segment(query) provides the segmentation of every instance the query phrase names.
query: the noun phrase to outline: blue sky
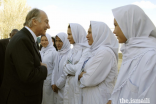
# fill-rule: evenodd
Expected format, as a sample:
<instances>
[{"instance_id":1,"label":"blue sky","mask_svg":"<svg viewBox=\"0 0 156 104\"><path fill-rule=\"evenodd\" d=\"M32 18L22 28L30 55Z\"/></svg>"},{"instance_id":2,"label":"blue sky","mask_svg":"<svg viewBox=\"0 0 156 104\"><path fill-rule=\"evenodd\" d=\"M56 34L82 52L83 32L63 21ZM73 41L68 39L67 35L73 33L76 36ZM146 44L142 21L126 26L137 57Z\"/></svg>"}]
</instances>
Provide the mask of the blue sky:
<instances>
[{"instance_id":1,"label":"blue sky","mask_svg":"<svg viewBox=\"0 0 156 104\"><path fill-rule=\"evenodd\" d=\"M82 25L85 29L87 32L91 20L105 22L113 31L114 26L113 25L113 20L114 18L111 10L114 8L130 4L135 4L140 6L145 12L153 22L155 25L156 27L156 0L150 0L146 1L140 0L27 0L27 4L31 7L34 8L38 8L43 10L47 13L49 20L50 26L51 28L46 32L48 33L52 36L54 36L58 33L61 32L66 32L67 30L68 23L78 23Z\"/></svg>"}]
</instances>

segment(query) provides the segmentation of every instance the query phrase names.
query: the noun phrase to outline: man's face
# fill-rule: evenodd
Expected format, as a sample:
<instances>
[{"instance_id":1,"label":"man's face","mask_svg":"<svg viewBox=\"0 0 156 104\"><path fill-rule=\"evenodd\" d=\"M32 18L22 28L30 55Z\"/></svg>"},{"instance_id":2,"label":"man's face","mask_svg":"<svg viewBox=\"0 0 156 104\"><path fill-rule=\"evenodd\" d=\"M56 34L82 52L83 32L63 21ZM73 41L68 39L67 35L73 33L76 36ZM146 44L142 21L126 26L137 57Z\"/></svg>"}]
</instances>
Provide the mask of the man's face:
<instances>
[{"instance_id":1,"label":"man's face","mask_svg":"<svg viewBox=\"0 0 156 104\"><path fill-rule=\"evenodd\" d=\"M35 23L36 27L36 34L37 36L44 35L46 34L46 30L50 28L49 21L47 16L45 12L41 11L40 13L40 17L41 21L40 22L37 20L35 21L36 25Z\"/></svg>"},{"instance_id":2,"label":"man's face","mask_svg":"<svg viewBox=\"0 0 156 104\"><path fill-rule=\"evenodd\" d=\"M74 44L75 42L72 35L71 28L68 28L67 32L68 36L68 41L69 39L70 44Z\"/></svg>"},{"instance_id":3,"label":"man's face","mask_svg":"<svg viewBox=\"0 0 156 104\"><path fill-rule=\"evenodd\" d=\"M63 45L63 42L61 40L57 35L55 39L56 46L58 50L62 50L61 49Z\"/></svg>"},{"instance_id":4,"label":"man's face","mask_svg":"<svg viewBox=\"0 0 156 104\"><path fill-rule=\"evenodd\" d=\"M47 37L46 36L42 36L41 39L41 44L45 49L47 47L49 43Z\"/></svg>"}]
</instances>

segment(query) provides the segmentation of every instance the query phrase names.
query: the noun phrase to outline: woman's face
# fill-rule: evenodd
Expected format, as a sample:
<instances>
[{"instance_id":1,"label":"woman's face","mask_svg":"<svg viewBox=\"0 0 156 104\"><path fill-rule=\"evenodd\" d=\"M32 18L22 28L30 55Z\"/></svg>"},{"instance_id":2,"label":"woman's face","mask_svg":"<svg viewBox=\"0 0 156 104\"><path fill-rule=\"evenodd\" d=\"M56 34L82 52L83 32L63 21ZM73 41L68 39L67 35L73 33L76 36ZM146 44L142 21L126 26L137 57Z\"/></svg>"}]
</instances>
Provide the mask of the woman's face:
<instances>
[{"instance_id":1,"label":"woman's face","mask_svg":"<svg viewBox=\"0 0 156 104\"><path fill-rule=\"evenodd\" d=\"M61 39L57 36L56 35L55 42L56 46L58 50L62 50L61 49L63 45L63 43Z\"/></svg>"},{"instance_id":2,"label":"woman's face","mask_svg":"<svg viewBox=\"0 0 156 104\"><path fill-rule=\"evenodd\" d=\"M47 47L49 43L47 37L46 36L42 36L41 39L41 44L45 49Z\"/></svg>"},{"instance_id":3,"label":"woman's face","mask_svg":"<svg viewBox=\"0 0 156 104\"><path fill-rule=\"evenodd\" d=\"M93 39L92 34L91 25L88 30L88 33L86 37L88 41L88 44L91 45L93 44Z\"/></svg>"},{"instance_id":4,"label":"woman's face","mask_svg":"<svg viewBox=\"0 0 156 104\"><path fill-rule=\"evenodd\" d=\"M68 28L67 32L68 36L68 41L69 39L70 44L74 44L75 42L72 35L71 28Z\"/></svg>"},{"instance_id":5,"label":"woman's face","mask_svg":"<svg viewBox=\"0 0 156 104\"><path fill-rule=\"evenodd\" d=\"M127 39L120 28L116 20L114 18L114 24L115 28L113 32L115 35L116 33L117 38L119 42L120 43L124 43L128 40Z\"/></svg>"}]
</instances>

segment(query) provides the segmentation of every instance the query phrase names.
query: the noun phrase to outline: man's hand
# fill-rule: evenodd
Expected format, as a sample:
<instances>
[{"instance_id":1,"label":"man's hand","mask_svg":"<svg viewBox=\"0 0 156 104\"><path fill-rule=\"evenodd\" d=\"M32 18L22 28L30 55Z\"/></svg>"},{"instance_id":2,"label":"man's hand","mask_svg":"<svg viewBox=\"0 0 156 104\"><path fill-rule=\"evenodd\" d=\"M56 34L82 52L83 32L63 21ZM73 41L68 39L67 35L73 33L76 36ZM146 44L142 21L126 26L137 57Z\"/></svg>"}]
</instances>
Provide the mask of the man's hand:
<instances>
[{"instance_id":1,"label":"man's hand","mask_svg":"<svg viewBox=\"0 0 156 104\"><path fill-rule=\"evenodd\" d=\"M85 72L81 72L81 73L78 78L78 80L80 80L84 73L87 73Z\"/></svg>"},{"instance_id":2,"label":"man's hand","mask_svg":"<svg viewBox=\"0 0 156 104\"><path fill-rule=\"evenodd\" d=\"M45 66L47 69L47 65L41 62L40 61L41 66Z\"/></svg>"}]
</instances>

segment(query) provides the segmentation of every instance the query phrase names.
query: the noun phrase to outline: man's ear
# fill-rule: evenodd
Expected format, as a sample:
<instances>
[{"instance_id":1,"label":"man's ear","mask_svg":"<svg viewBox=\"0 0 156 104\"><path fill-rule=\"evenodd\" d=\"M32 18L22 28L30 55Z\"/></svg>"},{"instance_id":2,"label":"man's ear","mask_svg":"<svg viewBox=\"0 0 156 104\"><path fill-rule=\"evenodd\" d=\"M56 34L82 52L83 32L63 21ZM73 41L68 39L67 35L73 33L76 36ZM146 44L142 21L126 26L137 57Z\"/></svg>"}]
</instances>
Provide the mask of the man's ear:
<instances>
[{"instance_id":1,"label":"man's ear","mask_svg":"<svg viewBox=\"0 0 156 104\"><path fill-rule=\"evenodd\" d=\"M38 21L36 19L32 19L32 25L36 26Z\"/></svg>"},{"instance_id":2,"label":"man's ear","mask_svg":"<svg viewBox=\"0 0 156 104\"><path fill-rule=\"evenodd\" d=\"M11 36L11 33L8 35Z\"/></svg>"}]
</instances>

